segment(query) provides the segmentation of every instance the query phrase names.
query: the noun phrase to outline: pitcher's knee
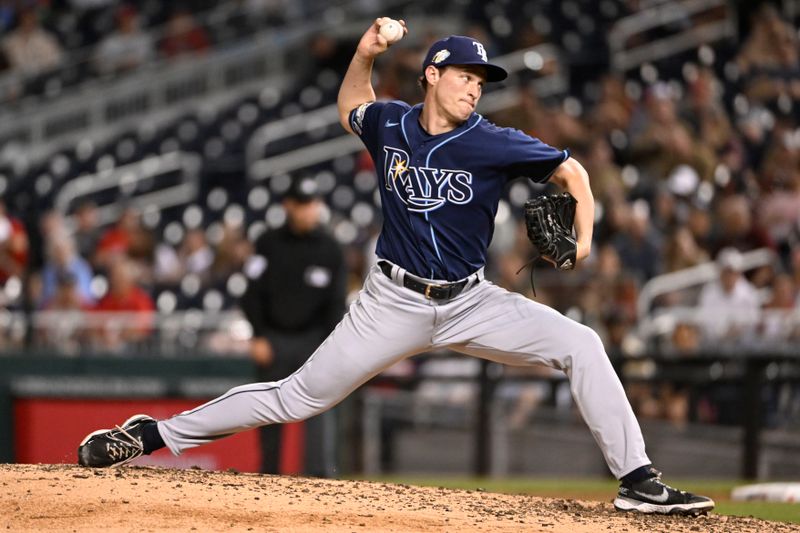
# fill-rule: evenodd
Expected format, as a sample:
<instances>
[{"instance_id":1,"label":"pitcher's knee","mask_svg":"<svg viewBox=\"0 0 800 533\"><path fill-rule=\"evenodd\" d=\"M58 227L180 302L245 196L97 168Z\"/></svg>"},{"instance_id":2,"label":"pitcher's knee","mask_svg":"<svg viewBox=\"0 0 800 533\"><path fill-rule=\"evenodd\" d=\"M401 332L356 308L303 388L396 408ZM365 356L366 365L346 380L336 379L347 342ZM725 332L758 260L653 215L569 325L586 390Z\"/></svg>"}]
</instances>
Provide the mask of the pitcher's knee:
<instances>
[{"instance_id":1,"label":"pitcher's knee","mask_svg":"<svg viewBox=\"0 0 800 533\"><path fill-rule=\"evenodd\" d=\"M566 340L570 345L570 351L577 355L579 354L584 357L589 356L601 356L607 358L604 346L600 337L593 329L581 324L576 324L574 331L570 331Z\"/></svg>"},{"instance_id":2,"label":"pitcher's knee","mask_svg":"<svg viewBox=\"0 0 800 533\"><path fill-rule=\"evenodd\" d=\"M286 407L287 412L294 422L307 419L322 413L330 409L335 403L331 400L323 398L302 387L294 387L279 391L278 403Z\"/></svg>"}]
</instances>

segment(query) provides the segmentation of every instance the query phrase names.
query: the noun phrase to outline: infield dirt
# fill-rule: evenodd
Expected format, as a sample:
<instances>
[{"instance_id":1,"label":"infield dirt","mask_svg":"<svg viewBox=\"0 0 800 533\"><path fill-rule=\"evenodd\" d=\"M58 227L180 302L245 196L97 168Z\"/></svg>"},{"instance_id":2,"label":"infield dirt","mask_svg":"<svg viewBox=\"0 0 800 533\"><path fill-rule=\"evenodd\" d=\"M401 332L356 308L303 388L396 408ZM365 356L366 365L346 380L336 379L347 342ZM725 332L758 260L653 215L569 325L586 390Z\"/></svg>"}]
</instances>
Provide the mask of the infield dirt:
<instances>
[{"instance_id":1,"label":"infield dirt","mask_svg":"<svg viewBox=\"0 0 800 533\"><path fill-rule=\"evenodd\" d=\"M577 501L391 484L193 470L172 470L144 467L92 469L66 465L0 465L0 531L127 531L136 532L163 531L418 532L497 532L512 531L562 533L608 532L643 533L724 533L800 532L800 526L712 514L695 518L633 515L616 513L610 503Z\"/></svg>"}]
</instances>

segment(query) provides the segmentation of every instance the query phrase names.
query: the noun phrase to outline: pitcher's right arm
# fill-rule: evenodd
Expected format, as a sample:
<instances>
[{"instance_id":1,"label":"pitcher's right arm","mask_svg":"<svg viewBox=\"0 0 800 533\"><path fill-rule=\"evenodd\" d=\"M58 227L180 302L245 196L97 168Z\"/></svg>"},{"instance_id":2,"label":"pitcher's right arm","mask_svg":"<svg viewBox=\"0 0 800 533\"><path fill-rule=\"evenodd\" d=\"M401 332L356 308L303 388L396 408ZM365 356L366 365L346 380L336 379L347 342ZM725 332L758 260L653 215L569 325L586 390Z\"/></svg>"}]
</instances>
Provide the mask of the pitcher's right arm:
<instances>
[{"instance_id":1,"label":"pitcher's right arm","mask_svg":"<svg viewBox=\"0 0 800 533\"><path fill-rule=\"evenodd\" d=\"M338 96L337 105L341 124L347 132L353 133L349 121L349 114L353 109L366 102L374 101L376 97L371 81L372 69L375 57L387 50L389 45L384 37L379 34L380 25L386 18L377 18L361 38L354 56L343 79ZM404 21L400 20L405 32L407 32Z\"/></svg>"}]
</instances>

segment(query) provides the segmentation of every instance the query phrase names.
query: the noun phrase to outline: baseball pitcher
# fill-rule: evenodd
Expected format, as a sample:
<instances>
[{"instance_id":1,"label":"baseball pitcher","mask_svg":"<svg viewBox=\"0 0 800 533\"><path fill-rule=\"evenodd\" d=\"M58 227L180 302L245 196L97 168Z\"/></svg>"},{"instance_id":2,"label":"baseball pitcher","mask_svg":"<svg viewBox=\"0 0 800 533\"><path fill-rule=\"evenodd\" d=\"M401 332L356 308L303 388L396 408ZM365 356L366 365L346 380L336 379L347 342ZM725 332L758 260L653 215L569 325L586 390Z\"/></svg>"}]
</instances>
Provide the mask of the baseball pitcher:
<instances>
[{"instance_id":1,"label":"baseball pitcher","mask_svg":"<svg viewBox=\"0 0 800 533\"><path fill-rule=\"evenodd\" d=\"M93 432L79 445L79 463L88 466L117 466L166 445L174 454L258 426L302 420L329 409L382 370L408 356L445 347L467 355L510 365L543 365L565 371L576 403L613 473L621 482L614 504L618 510L648 513L699 514L714 508L713 500L669 487L648 459L639 425L597 333L546 306L485 281L484 270L500 195L508 181L522 176L539 183L554 182L568 194L530 204L526 214L529 232L541 255L562 270L572 268L590 253L595 207L586 170L565 150L554 148L519 131L495 126L475 111L485 84L505 80L506 70L489 62L484 45L470 37L452 36L434 42L424 59L420 77L425 102L413 107L401 101L377 102L371 83L373 61L389 47L380 30L383 18L376 20L363 35L341 85L337 103L343 128L359 136L373 158L377 170L384 223L377 245L378 264L369 272L359 296L336 328L298 371L282 381L242 385L203 405L163 421L137 414L114 429Z\"/></svg>"}]
</instances>

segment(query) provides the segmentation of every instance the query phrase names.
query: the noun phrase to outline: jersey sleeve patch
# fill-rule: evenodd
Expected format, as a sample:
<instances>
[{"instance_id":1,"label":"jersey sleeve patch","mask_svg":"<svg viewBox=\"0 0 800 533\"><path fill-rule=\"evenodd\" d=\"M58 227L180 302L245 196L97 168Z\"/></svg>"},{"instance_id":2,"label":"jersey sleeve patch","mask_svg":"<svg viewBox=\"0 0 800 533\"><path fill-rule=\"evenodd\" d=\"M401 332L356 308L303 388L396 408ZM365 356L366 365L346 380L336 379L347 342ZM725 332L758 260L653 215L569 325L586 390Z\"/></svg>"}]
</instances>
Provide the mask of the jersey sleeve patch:
<instances>
[{"instance_id":1,"label":"jersey sleeve patch","mask_svg":"<svg viewBox=\"0 0 800 533\"><path fill-rule=\"evenodd\" d=\"M356 134L362 135L363 131L364 120L367 109L375 102L365 102L352 111L350 117L350 121L351 127Z\"/></svg>"}]
</instances>

